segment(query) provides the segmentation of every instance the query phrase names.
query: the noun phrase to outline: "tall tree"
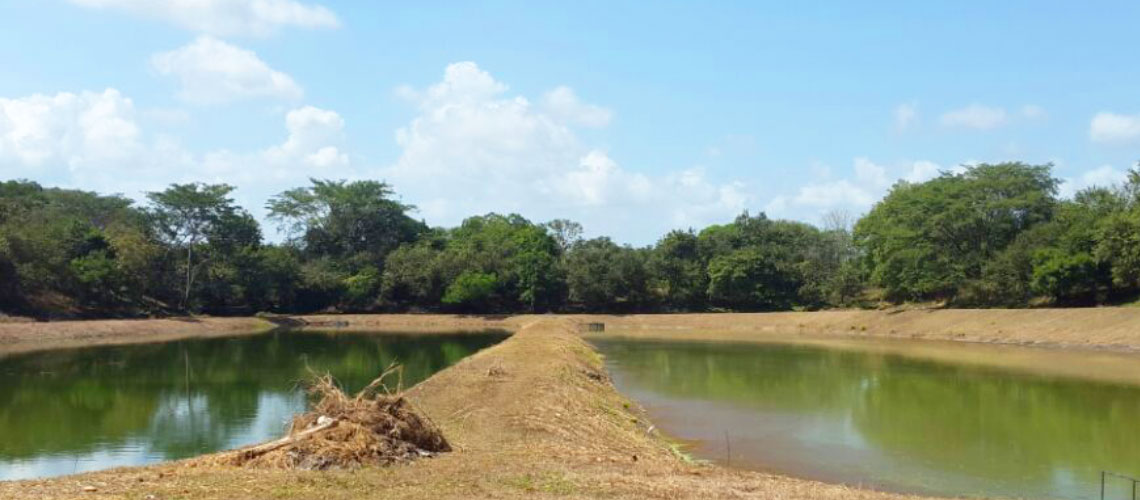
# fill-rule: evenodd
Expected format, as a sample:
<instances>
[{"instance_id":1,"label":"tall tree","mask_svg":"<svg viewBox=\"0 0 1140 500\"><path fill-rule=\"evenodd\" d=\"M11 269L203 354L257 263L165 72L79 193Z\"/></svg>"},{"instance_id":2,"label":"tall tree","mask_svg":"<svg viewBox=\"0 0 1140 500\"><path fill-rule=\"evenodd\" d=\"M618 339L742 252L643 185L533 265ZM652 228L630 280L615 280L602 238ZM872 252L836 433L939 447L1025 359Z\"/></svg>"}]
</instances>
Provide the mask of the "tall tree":
<instances>
[{"instance_id":1,"label":"tall tree","mask_svg":"<svg viewBox=\"0 0 1140 500\"><path fill-rule=\"evenodd\" d=\"M975 165L960 173L946 173L922 184L899 183L856 225L855 240L863 252L872 280L884 289L890 300L954 299L965 286L981 277L986 263L1016 239L1019 234L1033 226L1051 219L1056 203L1058 180L1051 176L1051 165L1029 165L1021 163Z\"/></svg>"},{"instance_id":2,"label":"tall tree","mask_svg":"<svg viewBox=\"0 0 1140 500\"><path fill-rule=\"evenodd\" d=\"M278 194L268 202L269 218L278 222L300 242L308 254L316 256L325 256L351 260L356 267L379 264L388 254L402 243L414 241L419 234L425 230L427 226L407 216L416 207L394 200L394 192L387 183L369 180L352 182L311 179L312 186L292 189Z\"/></svg>"},{"instance_id":3,"label":"tall tree","mask_svg":"<svg viewBox=\"0 0 1140 500\"><path fill-rule=\"evenodd\" d=\"M186 267L181 306L185 309L190 307L191 292L196 269L193 259L194 247L204 241L210 233L226 221L232 219L237 211L232 198L227 197L235 188L225 184L187 183L189 184L173 184L164 191L150 192L146 195L153 205L154 219L162 235L174 246L185 246L186 254Z\"/></svg>"},{"instance_id":4,"label":"tall tree","mask_svg":"<svg viewBox=\"0 0 1140 500\"><path fill-rule=\"evenodd\" d=\"M699 250L698 237L691 231L673 230L658 241L650 256L648 267L652 280L652 288L667 309L675 311L687 311L704 309L706 304L707 277L705 260Z\"/></svg>"},{"instance_id":5,"label":"tall tree","mask_svg":"<svg viewBox=\"0 0 1140 500\"><path fill-rule=\"evenodd\" d=\"M571 246L580 241L583 233L583 228L581 224L567 219L554 219L542 225L557 242L560 252L565 253Z\"/></svg>"},{"instance_id":6,"label":"tall tree","mask_svg":"<svg viewBox=\"0 0 1140 500\"><path fill-rule=\"evenodd\" d=\"M568 296L571 303L588 311L628 311L642 309L649 305L649 279L645 264L647 251L619 245L605 237L581 241L572 247L566 258Z\"/></svg>"}]
</instances>

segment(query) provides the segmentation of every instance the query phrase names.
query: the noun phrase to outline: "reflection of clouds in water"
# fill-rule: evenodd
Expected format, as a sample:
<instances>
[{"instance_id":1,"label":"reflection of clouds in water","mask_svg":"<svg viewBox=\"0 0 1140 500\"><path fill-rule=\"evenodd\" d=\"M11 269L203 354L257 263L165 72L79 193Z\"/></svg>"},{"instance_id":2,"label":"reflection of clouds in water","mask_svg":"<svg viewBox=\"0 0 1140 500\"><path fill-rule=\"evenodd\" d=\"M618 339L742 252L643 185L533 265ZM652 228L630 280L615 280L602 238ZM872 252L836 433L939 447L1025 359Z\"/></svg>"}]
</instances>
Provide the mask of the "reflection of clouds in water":
<instances>
[{"instance_id":1,"label":"reflection of clouds in water","mask_svg":"<svg viewBox=\"0 0 1140 500\"><path fill-rule=\"evenodd\" d=\"M0 481L47 477L86 472L124 466L134 466L156 461L138 453L146 445L140 440L130 439L120 446L76 455L57 455L43 456L26 460L0 461Z\"/></svg>"},{"instance_id":2,"label":"reflection of clouds in water","mask_svg":"<svg viewBox=\"0 0 1140 500\"><path fill-rule=\"evenodd\" d=\"M257 392L256 401L249 409L240 408L236 415L231 408L221 408L217 400L225 398L225 394L197 395L187 396L174 393L165 394L160 402L147 434L154 437L148 455L156 456L156 460L181 458L211 451L239 447L282 436L291 417L305 409L305 395L300 390L288 392Z\"/></svg>"},{"instance_id":3,"label":"reflection of clouds in water","mask_svg":"<svg viewBox=\"0 0 1140 500\"><path fill-rule=\"evenodd\" d=\"M210 398L199 393L188 398L183 394L171 393L161 397L148 430L140 436L133 436L116 443L104 443L105 448L89 453L49 455L26 460L0 461L0 480L13 480L64 475L124 466L137 466L183 457L170 452L220 443L225 443L215 448L206 450L235 448L276 438L284 434L293 416L305 408L305 395L299 391L287 392L267 392L259 394L255 411L244 418L230 419L216 419L210 409Z\"/></svg>"},{"instance_id":4,"label":"reflection of clouds in water","mask_svg":"<svg viewBox=\"0 0 1140 500\"><path fill-rule=\"evenodd\" d=\"M235 436L239 440L231 440L227 447L232 448L254 443L278 438L288 431L288 426L294 415L304 410L306 402L304 394L299 391L286 393L263 393L259 395L258 408L256 414L244 433L240 436Z\"/></svg>"}]
</instances>

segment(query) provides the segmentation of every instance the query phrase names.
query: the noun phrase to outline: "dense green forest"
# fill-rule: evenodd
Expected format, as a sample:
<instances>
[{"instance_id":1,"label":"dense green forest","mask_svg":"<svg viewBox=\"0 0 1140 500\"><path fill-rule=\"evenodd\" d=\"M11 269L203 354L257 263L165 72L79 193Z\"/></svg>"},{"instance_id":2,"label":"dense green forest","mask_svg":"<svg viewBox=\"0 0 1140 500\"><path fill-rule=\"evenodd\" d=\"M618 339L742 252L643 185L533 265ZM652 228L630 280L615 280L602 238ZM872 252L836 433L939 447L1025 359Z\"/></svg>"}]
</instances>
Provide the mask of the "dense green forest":
<instances>
[{"instance_id":1,"label":"dense green forest","mask_svg":"<svg viewBox=\"0 0 1140 500\"><path fill-rule=\"evenodd\" d=\"M864 306L930 300L954 307L1023 307L1035 305L1088 305L1131 301L1140 289L1140 166L1121 185L1089 188L1062 200L1050 165L979 164L920 183L900 182L857 222L841 215L827 217L822 227L743 213L730 223L667 233L653 247L635 248L604 238L582 239L582 226L566 219L537 223L515 214L471 216L456 228L432 228L414 218L414 207L400 202L389 185L381 182L312 180L311 185L286 191L267 201L269 220L289 235L282 244L266 243L257 220L231 199L231 185L177 184L149 195L142 207L123 197L44 187L29 181L0 182L0 312L43 317L141 316L185 313L234 314L336 311L440 311L470 313L545 312L760 311Z\"/></svg>"}]
</instances>

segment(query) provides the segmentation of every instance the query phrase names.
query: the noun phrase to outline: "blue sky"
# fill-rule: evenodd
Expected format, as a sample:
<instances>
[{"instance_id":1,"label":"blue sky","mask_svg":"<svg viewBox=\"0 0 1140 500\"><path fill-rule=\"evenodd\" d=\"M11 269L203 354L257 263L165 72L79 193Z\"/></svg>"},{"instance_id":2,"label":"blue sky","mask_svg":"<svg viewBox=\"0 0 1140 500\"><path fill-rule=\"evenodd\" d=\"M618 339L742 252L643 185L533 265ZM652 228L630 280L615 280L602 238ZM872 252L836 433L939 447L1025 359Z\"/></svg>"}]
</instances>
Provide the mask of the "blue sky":
<instances>
[{"instance_id":1,"label":"blue sky","mask_svg":"<svg viewBox=\"0 0 1140 500\"><path fill-rule=\"evenodd\" d=\"M492 211L520 213L537 222L563 216L583 222L589 235L610 235L622 243L649 244L667 230L724 222L743 210L813 222L832 209L861 214L898 179L921 180L964 163L1012 160L1053 163L1067 194L1083 186L1116 182L1140 157L1140 73L1134 25L1140 14L1137 2L883 2L867 5L844 2L354 2L291 0L41 0L0 0L0 178L28 178L45 184L121 193L134 198L172 182L198 181L234 183L237 200L259 216L266 197L314 178L385 179L433 225L455 225L465 216Z\"/></svg>"}]
</instances>

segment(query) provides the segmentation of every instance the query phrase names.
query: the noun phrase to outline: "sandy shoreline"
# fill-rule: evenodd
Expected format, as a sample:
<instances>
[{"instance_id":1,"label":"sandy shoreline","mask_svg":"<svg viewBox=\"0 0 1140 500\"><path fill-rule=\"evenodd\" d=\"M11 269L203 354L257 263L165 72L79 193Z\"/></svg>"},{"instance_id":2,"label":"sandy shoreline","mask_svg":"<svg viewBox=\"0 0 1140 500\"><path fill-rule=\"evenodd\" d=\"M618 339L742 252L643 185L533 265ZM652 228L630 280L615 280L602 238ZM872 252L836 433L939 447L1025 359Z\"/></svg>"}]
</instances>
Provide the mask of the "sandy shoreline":
<instances>
[{"instance_id":1,"label":"sandy shoreline","mask_svg":"<svg viewBox=\"0 0 1140 500\"><path fill-rule=\"evenodd\" d=\"M158 342L182 339L230 336L265 332L276 327L272 323L253 317L236 318L182 318L126 320L108 320L0 323L0 356L34 351L103 345Z\"/></svg>"},{"instance_id":2,"label":"sandy shoreline","mask_svg":"<svg viewBox=\"0 0 1140 500\"><path fill-rule=\"evenodd\" d=\"M795 334L820 337L937 340L965 343L998 344L1051 348L1127 352L1140 352L1140 308L1088 308L1084 309L965 310L851 311L613 315L544 315L478 316L433 314L413 315L311 315L270 318L190 318L0 323L0 354L100 344L161 341L200 336L220 336L260 332L282 325L307 328L362 331L454 332L492 329L515 330L530 322L560 318L574 324L604 322L609 334L682 339L761 340L766 336Z\"/></svg>"}]
</instances>

